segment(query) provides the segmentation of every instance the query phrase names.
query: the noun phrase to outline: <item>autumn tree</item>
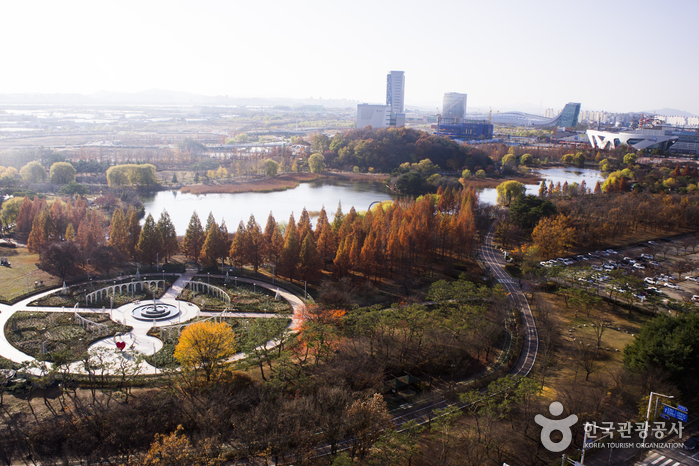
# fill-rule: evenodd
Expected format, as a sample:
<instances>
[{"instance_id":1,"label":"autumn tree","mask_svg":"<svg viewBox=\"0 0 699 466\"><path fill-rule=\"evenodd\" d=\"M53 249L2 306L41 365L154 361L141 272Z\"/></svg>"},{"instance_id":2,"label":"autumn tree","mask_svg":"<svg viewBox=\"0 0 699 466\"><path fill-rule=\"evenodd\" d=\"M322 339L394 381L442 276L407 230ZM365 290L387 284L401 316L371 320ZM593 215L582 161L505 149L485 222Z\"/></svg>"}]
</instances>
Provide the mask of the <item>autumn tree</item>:
<instances>
[{"instance_id":1,"label":"autumn tree","mask_svg":"<svg viewBox=\"0 0 699 466\"><path fill-rule=\"evenodd\" d=\"M156 257L162 252L163 244L163 240L161 235L151 214L149 214L146 218L140 233L139 239L136 248L137 256L141 262L148 263L150 264L156 261Z\"/></svg>"},{"instance_id":2,"label":"autumn tree","mask_svg":"<svg viewBox=\"0 0 699 466\"><path fill-rule=\"evenodd\" d=\"M218 259L222 259L227 256L229 252L227 244L222 232L216 221L212 220L207 233L200 255L200 260L203 265L207 267L215 267Z\"/></svg>"},{"instance_id":3,"label":"autumn tree","mask_svg":"<svg viewBox=\"0 0 699 466\"><path fill-rule=\"evenodd\" d=\"M105 238L102 229L101 219L97 212L89 210L79 225L76 237L77 242L81 245L83 251L88 257L93 249L105 243Z\"/></svg>"},{"instance_id":4,"label":"autumn tree","mask_svg":"<svg viewBox=\"0 0 699 466\"><path fill-rule=\"evenodd\" d=\"M226 322L216 323L211 321L195 322L186 327L180 336L179 341L175 349L174 356L181 364L185 370L203 371L206 377L206 381L210 382L222 367L226 360L236 352L235 335L230 326Z\"/></svg>"},{"instance_id":5,"label":"autumn tree","mask_svg":"<svg viewBox=\"0 0 699 466\"><path fill-rule=\"evenodd\" d=\"M57 162L52 164L50 168L50 177L51 183L56 184L66 184L71 182L75 180L75 176L76 172L75 168L68 162Z\"/></svg>"},{"instance_id":6,"label":"autumn tree","mask_svg":"<svg viewBox=\"0 0 699 466\"><path fill-rule=\"evenodd\" d=\"M162 249L163 253L166 257L166 260L179 251L179 244L177 239L177 235L175 227L167 211L164 209L157 224L157 228L161 235L163 242Z\"/></svg>"},{"instance_id":7,"label":"autumn tree","mask_svg":"<svg viewBox=\"0 0 699 466\"><path fill-rule=\"evenodd\" d=\"M127 230L128 228L126 245L127 253L130 257L135 258L137 253L137 245L140 238L141 228L139 219L138 214L135 209L130 208L127 212L128 221Z\"/></svg>"},{"instance_id":8,"label":"autumn tree","mask_svg":"<svg viewBox=\"0 0 699 466\"><path fill-rule=\"evenodd\" d=\"M325 159L323 155L319 153L313 153L309 158L308 162L311 173L322 173L325 169Z\"/></svg>"},{"instance_id":9,"label":"autumn tree","mask_svg":"<svg viewBox=\"0 0 699 466\"><path fill-rule=\"evenodd\" d=\"M298 268L300 278L305 281L313 281L317 279L322 265L320 258L318 254L312 232L308 232L305 236L300 249Z\"/></svg>"},{"instance_id":10,"label":"autumn tree","mask_svg":"<svg viewBox=\"0 0 699 466\"><path fill-rule=\"evenodd\" d=\"M20 174L23 180L28 183L40 183L46 181L46 171L44 167L40 163L36 161L32 161L25 165L20 169Z\"/></svg>"},{"instance_id":11,"label":"autumn tree","mask_svg":"<svg viewBox=\"0 0 699 466\"><path fill-rule=\"evenodd\" d=\"M39 252L55 235L55 230L48 208L45 208L35 216L30 234L27 241L27 248L29 252L34 253Z\"/></svg>"},{"instance_id":12,"label":"autumn tree","mask_svg":"<svg viewBox=\"0 0 699 466\"><path fill-rule=\"evenodd\" d=\"M280 274L288 277L293 283L293 278L295 274L298 263L301 245L299 239L295 220L293 214L291 214L285 233L283 247L280 255L279 268Z\"/></svg>"},{"instance_id":13,"label":"autumn tree","mask_svg":"<svg viewBox=\"0 0 699 466\"><path fill-rule=\"evenodd\" d=\"M128 224L123 212L120 208L117 208L112 215L109 234L109 245L117 250L121 255L128 256Z\"/></svg>"},{"instance_id":14,"label":"autumn tree","mask_svg":"<svg viewBox=\"0 0 699 466\"><path fill-rule=\"evenodd\" d=\"M28 233L31 231L33 220L31 213L33 204L29 197L25 196L20 207L18 214L16 218L16 222L17 228L19 232Z\"/></svg>"},{"instance_id":15,"label":"autumn tree","mask_svg":"<svg viewBox=\"0 0 699 466\"><path fill-rule=\"evenodd\" d=\"M524 195L526 191L526 187L521 183L517 181L513 180L509 180L502 183L498 185L496 189L497 193L498 203L503 204L509 206L512 201L520 195Z\"/></svg>"},{"instance_id":16,"label":"autumn tree","mask_svg":"<svg viewBox=\"0 0 699 466\"><path fill-rule=\"evenodd\" d=\"M69 241L64 242L52 242L40 251L38 268L58 277L63 281L69 276L78 272L78 265L82 259L82 253L79 247L76 243Z\"/></svg>"},{"instance_id":17,"label":"autumn tree","mask_svg":"<svg viewBox=\"0 0 699 466\"><path fill-rule=\"evenodd\" d=\"M192 215L182 243L182 250L187 257L196 262L198 262L205 239L204 232L200 221L196 211Z\"/></svg>"},{"instance_id":18,"label":"autumn tree","mask_svg":"<svg viewBox=\"0 0 699 466\"><path fill-rule=\"evenodd\" d=\"M275 274L276 272L276 268L284 243L284 239L274 218L270 211L263 235L263 256L265 260L275 265Z\"/></svg>"},{"instance_id":19,"label":"autumn tree","mask_svg":"<svg viewBox=\"0 0 699 466\"><path fill-rule=\"evenodd\" d=\"M545 256L547 258L557 255L571 248L574 243L576 235L575 229L571 226L567 216L561 214L554 217L543 217L534 229L532 233L532 238L534 243Z\"/></svg>"},{"instance_id":20,"label":"autumn tree","mask_svg":"<svg viewBox=\"0 0 699 466\"><path fill-rule=\"evenodd\" d=\"M256 273L263 261L265 249L264 237L259 225L256 221L254 215L251 214L245 230L245 262L253 267L253 268Z\"/></svg>"}]
</instances>

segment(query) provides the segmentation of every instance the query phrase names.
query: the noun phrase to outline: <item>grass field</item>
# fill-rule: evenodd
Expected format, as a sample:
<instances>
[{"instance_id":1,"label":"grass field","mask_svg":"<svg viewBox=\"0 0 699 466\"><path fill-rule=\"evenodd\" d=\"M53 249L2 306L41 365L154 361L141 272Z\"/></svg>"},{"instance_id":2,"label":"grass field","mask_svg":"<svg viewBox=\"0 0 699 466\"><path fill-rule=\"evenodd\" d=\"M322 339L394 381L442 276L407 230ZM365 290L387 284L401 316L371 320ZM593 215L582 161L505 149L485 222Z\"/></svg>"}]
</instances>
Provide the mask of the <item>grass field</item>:
<instances>
[{"instance_id":1,"label":"grass field","mask_svg":"<svg viewBox=\"0 0 699 466\"><path fill-rule=\"evenodd\" d=\"M36 265L39 260L38 254L29 254L26 248L22 248L10 249L4 248L0 250L0 256L7 257L12 267L0 266L0 297L9 300L34 289L35 283L43 281L45 286L59 286L59 280L45 272L38 269Z\"/></svg>"}]
</instances>

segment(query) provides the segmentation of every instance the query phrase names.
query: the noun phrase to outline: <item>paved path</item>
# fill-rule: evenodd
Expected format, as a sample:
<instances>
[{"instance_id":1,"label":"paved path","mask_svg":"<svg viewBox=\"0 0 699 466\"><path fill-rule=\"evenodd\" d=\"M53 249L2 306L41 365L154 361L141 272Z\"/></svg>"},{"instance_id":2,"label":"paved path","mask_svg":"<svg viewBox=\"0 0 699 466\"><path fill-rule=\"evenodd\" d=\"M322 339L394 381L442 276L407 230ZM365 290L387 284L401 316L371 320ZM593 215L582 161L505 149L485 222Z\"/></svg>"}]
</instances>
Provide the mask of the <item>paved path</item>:
<instances>
[{"instance_id":1,"label":"paved path","mask_svg":"<svg viewBox=\"0 0 699 466\"><path fill-rule=\"evenodd\" d=\"M133 352L150 355L160 350L163 345L160 339L147 335L148 331L153 327L160 327L186 322L198 316L213 316L221 313L203 312L194 304L176 299L182 290L186 282L192 280L197 273L193 270L186 270L173 284L157 302L178 307L178 315L166 320L157 321L147 321L136 319L131 312L136 308L150 303L152 301L144 301L129 303L113 310L105 310L101 308L79 308L79 312L108 312L111 319L132 327L131 331L123 335L105 338L92 344L90 348L106 348L112 355L113 363L121 363L123 359L133 359ZM277 286L261 281L237 277L238 281L252 284L276 292L292 306L292 321L288 328L292 331L297 331L305 317L305 305L300 298ZM56 292L57 288L31 296L11 306L0 305L0 328L4 328L5 323L16 311L59 312L72 312L74 308L56 307L27 306L31 302ZM17 363L22 363L34 361L33 357L22 352L10 344L4 333L0 331L0 355ZM240 318L265 318L286 316L274 314L227 312L228 316ZM141 373L157 373L156 368L144 362L141 367ZM117 352L117 341L126 343L126 348L122 354ZM71 369L77 372L85 372L81 363L74 363ZM268 349L280 344L277 339L265 343ZM244 353L237 353L231 360L237 360L245 357Z\"/></svg>"},{"instance_id":2,"label":"paved path","mask_svg":"<svg viewBox=\"0 0 699 466\"><path fill-rule=\"evenodd\" d=\"M504 269L505 262L501 255L493 247L493 235L495 222L490 227L479 250L481 257L497 280L509 294L509 298L521 313L524 330L524 338L521 352L515 365L508 374L524 376L528 375L534 365L538 351L538 335L534 318L525 296L520 289L518 281L512 278Z\"/></svg>"}]
</instances>

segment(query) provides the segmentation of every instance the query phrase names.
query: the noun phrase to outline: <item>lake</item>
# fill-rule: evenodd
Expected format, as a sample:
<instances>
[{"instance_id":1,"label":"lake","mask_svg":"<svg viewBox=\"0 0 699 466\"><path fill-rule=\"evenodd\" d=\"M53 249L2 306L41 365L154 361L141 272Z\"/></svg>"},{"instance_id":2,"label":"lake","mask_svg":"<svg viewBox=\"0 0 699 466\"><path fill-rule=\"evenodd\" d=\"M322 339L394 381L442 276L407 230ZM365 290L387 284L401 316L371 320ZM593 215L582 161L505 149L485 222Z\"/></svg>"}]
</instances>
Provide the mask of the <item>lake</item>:
<instances>
[{"instance_id":1,"label":"lake","mask_svg":"<svg viewBox=\"0 0 699 466\"><path fill-rule=\"evenodd\" d=\"M263 229L271 211L277 222L286 221L293 212L297 222L304 206L313 218L324 205L331 221L340 201L344 213L348 212L353 205L357 211L366 210L372 202L396 199L396 195L380 183L344 181L314 181L307 183L302 183L297 187L286 191L263 193L222 193L198 195L181 193L177 191L160 191L153 197L143 199L146 215L152 214L156 222L164 208L168 212L175 226L178 235L184 235L193 212L197 212L204 227L210 211L218 222L225 220L229 232L235 232L240 221L247 222L252 213ZM540 175L550 182L563 184L566 180L569 184L574 182L581 183L584 179L589 189L594 188L596 182L605 180L598 170L571 168L552 168L539 170ZM480 191L481 202L495 205L497 197L496 188L488 188ZM527 185L527 194L538 194L539 184Z\"/></svg>"},{"instance_id":2,"label":"lake","mask_svg":"<svg viewBox=\"0 0 699 466\"><path fill-rule=\"evenodd\" d=\"M569 185L576 181L579 185L584 180L588 188L593 190L597 181L603 182L606 178L602 175L600 171L595 169L584 169L569 167L565 168L555 168L536 170L546 180L547 186L551 181L556 185L559 181L562 185L567 181ZM497 203L497 193L495 188L487 188L479 191L479 198L482 203L493 205ZM538 195L538 192L540 184L526 184L527 189L526 194Z\"/></svg>"},{"instance_id":3,"label":"lake","mask_svg":"<svg viewBox=\"0 0 699 466\"><path fill-rule=\"evenodd\" d=\"M153 197L143 199L146 215L152 214L157 223L163 209L167 210L175 226L178 235L184 235L193 212L197 212L204 227L210 211L219 223L225 219L229 232L235 232L241 219L246 225L251 213L264 230L269 213L272 212L277 222L286 221L293 212L297 222L304 207L315 217L324 205L331 222L340 201L345 215L353 205L357 211L366 210L373 201L393 200L396 196L381 183L355 182L347 181L317 182L301 183L295 188L284 191L261 193L221 193L197 195L180 193L179 191L160 191Z\"/></svg>"}]
</instances>

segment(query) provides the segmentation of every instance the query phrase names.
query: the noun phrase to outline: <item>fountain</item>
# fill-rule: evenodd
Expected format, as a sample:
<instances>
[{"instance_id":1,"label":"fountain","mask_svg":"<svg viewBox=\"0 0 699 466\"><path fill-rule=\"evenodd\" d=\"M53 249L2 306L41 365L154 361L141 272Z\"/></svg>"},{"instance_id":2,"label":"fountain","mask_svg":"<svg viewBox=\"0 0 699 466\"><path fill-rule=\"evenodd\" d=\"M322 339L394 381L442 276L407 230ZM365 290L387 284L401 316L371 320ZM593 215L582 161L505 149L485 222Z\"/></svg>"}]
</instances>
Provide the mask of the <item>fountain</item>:
<instances>
[{"instance_id":1,"label":"fountain","mask_svg":"<svg viewBox=\"0 0 699 466\"><path fill-rule=\"evenodd\" d=\"M177 317L180 313L176 306L169 304L159 303L155 302L149 304L145 304L137 307L131 311L132 316L138 320L145 321L162 321Z\"/></svg>"}]
</instances>

